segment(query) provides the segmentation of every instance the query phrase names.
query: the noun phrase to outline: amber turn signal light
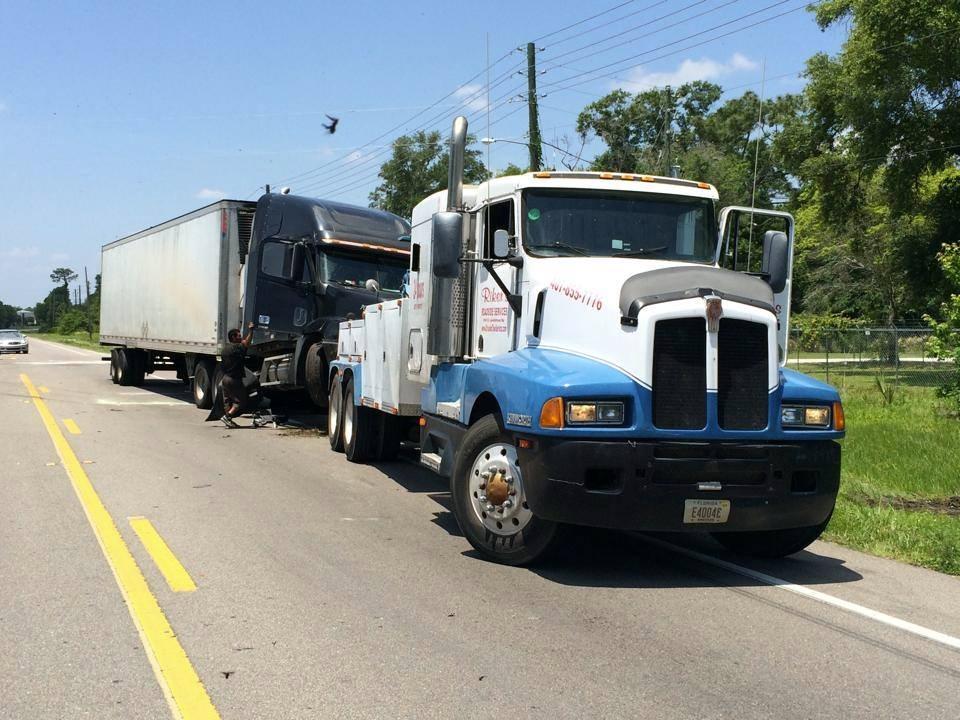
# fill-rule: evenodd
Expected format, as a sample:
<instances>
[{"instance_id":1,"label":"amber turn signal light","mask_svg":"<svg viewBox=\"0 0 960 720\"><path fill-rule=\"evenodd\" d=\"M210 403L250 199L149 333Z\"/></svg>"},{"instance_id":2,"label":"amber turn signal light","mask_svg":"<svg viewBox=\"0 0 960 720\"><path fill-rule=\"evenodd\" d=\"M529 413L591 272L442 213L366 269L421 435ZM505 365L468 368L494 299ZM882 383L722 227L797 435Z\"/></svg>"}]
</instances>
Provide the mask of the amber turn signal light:
<instances>
[{"instance_id":1,"label":"amber turn signal light","mask_svg":"<svg viewBox=\"0 0 960 720\"><path fill-rule=\"evenodd\" d=\"M546 401L542 407L540 418L540 426L543 428L563 428L563 399L559 397L555 397Z\"/></svg>"},{"instance_id":2,"label":"amber turn signal light","mask_svg":"<svg viewBox=\"0 0 960 720\"><path fill-rule=\"evenodd\" d=\"M845 431L845 417L841 401L833 402L833 409L834 429L838 431Z\"/></svg>"}]
</instances>

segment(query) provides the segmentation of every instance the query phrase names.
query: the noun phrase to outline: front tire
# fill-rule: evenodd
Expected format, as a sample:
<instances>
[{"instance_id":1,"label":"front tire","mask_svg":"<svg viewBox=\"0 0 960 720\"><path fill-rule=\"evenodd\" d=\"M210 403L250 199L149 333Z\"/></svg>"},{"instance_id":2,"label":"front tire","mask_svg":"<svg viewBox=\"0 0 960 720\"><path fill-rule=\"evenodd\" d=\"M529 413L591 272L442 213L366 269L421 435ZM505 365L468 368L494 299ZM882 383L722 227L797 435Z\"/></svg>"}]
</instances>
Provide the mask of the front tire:
<instances>
[{"instance_id":1,"label":"front tire","mask_svg":"<svg viewBox=\"0 0 960 720\"><path fill-rule=\"evenodd\" d=\"M340 374L338 372L330 384L327 425L328 429L328 439L331 449L335 452L344 452L343 431L343 423L344 397Z\"/></svg>"},{"instance_id":2,"label":"front tire","mask_svg":"<svg viewBox=\"0 0 960 720\"><path fill-rule=\"evenodd\" d=\"M830 516L824 522L814 526L768 531L713 533L713 537L728 550L739 554L764 558L781 558L801 551L818 539L828 525Z\"/></svg>"},{"instance_id":3,"label":"front tire","mask_svg":"<svg viewBox=\"0 0 960 720\"><path fill-rule=\"evenodd\" d=\"M460 527L470 544L486 558L507 565L523 565L530 564L550 551L558 538L559 524L536 517L530 510L525 498L521 473L512 439L502 431L496 416L488 415L479 420L467 431L456 459L451 485L454 513Z\"/></svg>"}]
</instances>

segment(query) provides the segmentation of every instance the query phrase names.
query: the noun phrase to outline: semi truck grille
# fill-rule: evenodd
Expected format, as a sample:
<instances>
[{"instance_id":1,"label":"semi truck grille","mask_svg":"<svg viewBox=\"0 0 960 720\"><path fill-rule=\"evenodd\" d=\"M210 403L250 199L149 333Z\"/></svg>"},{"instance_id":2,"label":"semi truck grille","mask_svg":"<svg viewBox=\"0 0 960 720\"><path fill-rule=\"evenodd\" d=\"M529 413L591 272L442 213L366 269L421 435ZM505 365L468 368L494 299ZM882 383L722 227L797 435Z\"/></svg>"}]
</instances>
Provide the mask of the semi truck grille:
<instances>
[{"instance_id":1,"label":"semi truck grille","mask_svg":"<svg viewBox=\"0 0 960 720\"><path fill-rule=\"evenodd\" d=\"M706 394L706 319L694 317L658 321L655 326L653 365L653 421L655 426L666 429L700 429L706 426L707 417Z\"/></svg>"},{"instance_id":2,"label":"semi truck grille","mask_svg":"<svg viewBox=\"0 0 960 720\"><path fill-rule=\"evenodd\" d=\"M721 428L735 430L757 430L765 428L768 423L768 354L767 327L763 324L731 319L721 319L719 328L718 347L718 421Z\"/></svg>"}]
</instances>

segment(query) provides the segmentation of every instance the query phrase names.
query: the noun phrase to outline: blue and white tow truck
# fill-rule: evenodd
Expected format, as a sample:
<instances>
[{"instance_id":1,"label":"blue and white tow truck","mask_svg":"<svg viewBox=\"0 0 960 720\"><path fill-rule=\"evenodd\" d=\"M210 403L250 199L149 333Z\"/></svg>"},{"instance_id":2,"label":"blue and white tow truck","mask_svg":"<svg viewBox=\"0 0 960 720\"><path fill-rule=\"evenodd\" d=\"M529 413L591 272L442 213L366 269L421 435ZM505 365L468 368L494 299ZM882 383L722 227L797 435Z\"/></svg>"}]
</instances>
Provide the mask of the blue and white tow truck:
<instances>
[{"instance_id":1,"label":"blue and white tow truck","mask_svg":"<svg viewBox=\"0 0 960 720\"><path fill-rule=\"evenodd\" d=\"M486 557L508 564L530 563L551 546L562 524L654 531L707 531L736 552L779 557L802 550L821 534L832 514L839 485L844 414L835 389L784 367L788 330L794 223L787 213L746 208L716 209L718 194L710 184L680 179L619 173L537 172L466 186L461 182L467 120L458 117L452 130L449 190L425 198L413 211L409 286L403 299L366 306L362 319L340 324L337 359L331 364L329 430L330 444L356 462L392 457L403 438L418 439L421 464L449 479L455 515L468 541Z\"/></svg>"}]
</instances>

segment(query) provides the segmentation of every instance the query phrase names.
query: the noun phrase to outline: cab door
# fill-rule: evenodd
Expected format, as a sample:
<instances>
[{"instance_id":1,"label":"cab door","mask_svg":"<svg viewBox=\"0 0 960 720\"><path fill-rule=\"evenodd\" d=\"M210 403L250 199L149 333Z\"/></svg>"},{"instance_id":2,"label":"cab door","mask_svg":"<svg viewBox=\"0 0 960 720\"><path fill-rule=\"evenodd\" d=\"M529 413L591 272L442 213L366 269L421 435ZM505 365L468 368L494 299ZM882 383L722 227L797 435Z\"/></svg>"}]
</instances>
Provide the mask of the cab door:
<instances>
[{"instance_id":1,"label":"cab door","mask_svg":"<svg viewBox=\"0 0 960 720\"><path fill-rule=\"evenodd\" d=\"M474 288L471 317L471 354L475 357L490 357L510 352L514 347L516 317L505 294L491 272L476 262L474 273ZM479 212L477 238L477 252L481 258L493 258L493 238L495 230L506 229L513 238L515 234L515 204L513 198L495 201L486 206ZM494 270L508 289L515 292L516 268L498 261L494 266Z\"/></svg>"},{"instance_id":2,"label":"cab door","mask_svg":"<svg viewBox=\"0 0 960 720\"><path fill-rule=\"evenodd\" d=\"M302 238L275 237L269 237L258 243L253 254L254 266L248 269L248 288L251 276L254 280L253 292L248 294L248 302L251 306L250 317L260 331L296 335L303 333L316 314L313 286L312 264L307 257L310 247Z\"/></svg>"},{"instance_id":3,"label":"cab door","mask_svg":"<svg viewBox=\"0 0 960 720\"><path fill-rule=\"evenodd\" d=\"M789 329L790 305L794 240L794 219L789 213L773 210L734 206L722 208L719 216L720 236L721 243L718 252L718 264L724 268L769 279L771 256L777 254L771 245L777 240L771 235L781 233L787 237L787 266L786 279L782 288L774 288L774 305L778 321L778 341L781 365L785 362Z\"/></svg>"}]
</instances>

